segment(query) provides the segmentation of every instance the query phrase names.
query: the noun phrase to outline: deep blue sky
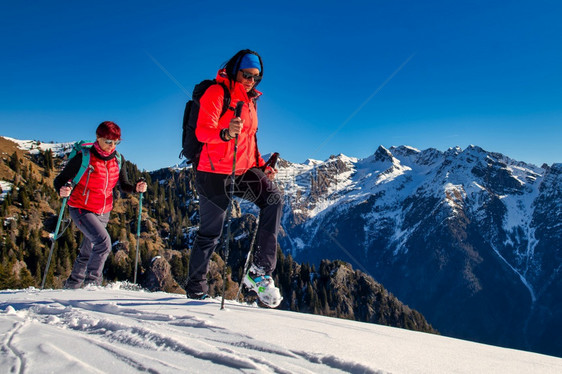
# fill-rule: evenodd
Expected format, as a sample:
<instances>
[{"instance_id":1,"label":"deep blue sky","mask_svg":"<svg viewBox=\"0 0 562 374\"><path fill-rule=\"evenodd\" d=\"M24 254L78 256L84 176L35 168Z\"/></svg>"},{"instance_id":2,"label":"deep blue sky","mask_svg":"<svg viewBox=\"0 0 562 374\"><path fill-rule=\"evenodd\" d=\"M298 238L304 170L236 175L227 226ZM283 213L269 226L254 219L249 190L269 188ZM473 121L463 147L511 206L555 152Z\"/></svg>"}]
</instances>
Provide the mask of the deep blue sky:
<instances>
[{"instance_id":1,"label":"deep blue sky","mask_svg":"<svg viewBox=\"0 0 562 374\"><path fill-rule=\"evenodd\" d=\"M62 142L93 138L96 126L103 120L113 120L123 128L123 141L118 150L142 169L152 170L178 163L183 107L195 83L214 76L220 65L242 48L258 50L264 61L264 79L258 88L265 93L259 103L260 129L258 135L262 153L277 151L288 160L301 163L308 158L323 159L339 153L362 158L371 155L378 146L409 145L420 149L475 145L504 154L515 159L536 164L562 162L562 2L553 1L298 1L256 2L192 1L141 1L121 1L3 1L0 10L0 135L18 138Z\"/></svg>"}]
</instances>

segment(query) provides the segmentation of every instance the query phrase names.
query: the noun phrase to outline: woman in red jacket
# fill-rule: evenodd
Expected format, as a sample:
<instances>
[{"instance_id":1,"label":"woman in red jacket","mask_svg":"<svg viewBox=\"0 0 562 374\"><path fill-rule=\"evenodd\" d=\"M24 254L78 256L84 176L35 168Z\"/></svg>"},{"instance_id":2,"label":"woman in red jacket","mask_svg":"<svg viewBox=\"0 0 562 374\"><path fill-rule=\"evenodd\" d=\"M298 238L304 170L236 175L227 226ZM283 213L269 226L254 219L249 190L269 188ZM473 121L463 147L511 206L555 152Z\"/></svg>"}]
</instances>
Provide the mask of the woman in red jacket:
<instances>
[{"instance_id":1,"label":"woman in red jacket","mask_svg":"<svg viewBox=\"0 0 562 374\"><path fill-rule=\"evenodd\" d=\"M248 200L256 204L260 210L260 222L257 235L257 245L249 275L243 279L243 284L251 291L256 292L261 301L271 307L277 307L282 299L271 277L276 265L277 238L282 211L283 196L273 181L276 171L266 166L258 150L256 135L258 128L256 102L262 93L255 89L263 77L263 66L261 58L256 52L249 50L242 50L230 59L217 74L216 80L227 87L231 97L229 110L221 116L225 89L219 84L209 87L200 99L200 108L196 131L196 135L199 141L204 144L198 162L196 176L196 188L199 194L200 222L198 233L191 252L188 278L186 284L187 297L193 299L202 299L207 297L208 288L206 278L210 258L218 243L221 235L227 208L230 201L231 180L235 143L235 137L238 143L234 186L235 196ZM244 103L239 117L234 117L233 109L240 101Z\"/></svg>"},{"instance_id":2,"label":"woman in red jacket","mask_svg":"<svg viewBox=\"0 0 562 374\"><path fill-rule=\"evenodd\" d=\"M65 185L77 175L81 166L83 154L79 153L71 159L54 181L55 188L61 197L66 197L70 196L68 201L70 217L77 227L83 234L84 238L71 273L65 284L65 288L74 289L79 288L86 284L100 285L102 281L102 273L105 261L111 249L111 239L106 228L113 205L113 189L119 181L121 190L127 193L135 192L145 192L147 187L146 182L140 181L134 186L129 184L123 157L117 153L115 149L121 138L121 131L118 125L109 121L100 124L96 131L97 140L89 150L89 166L74 187Z\"/></svg>"}]
</instances>

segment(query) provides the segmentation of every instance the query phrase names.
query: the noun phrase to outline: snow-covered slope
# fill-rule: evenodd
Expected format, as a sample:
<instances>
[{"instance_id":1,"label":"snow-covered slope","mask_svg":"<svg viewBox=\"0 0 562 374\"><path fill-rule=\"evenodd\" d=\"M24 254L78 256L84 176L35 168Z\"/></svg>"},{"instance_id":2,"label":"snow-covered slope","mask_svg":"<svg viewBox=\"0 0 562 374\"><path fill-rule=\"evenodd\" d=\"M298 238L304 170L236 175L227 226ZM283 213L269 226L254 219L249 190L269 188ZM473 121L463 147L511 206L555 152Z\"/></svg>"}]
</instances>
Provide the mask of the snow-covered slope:
<instances>
[{"instance_id":1,"label":"snow-covered slope","mask_svg":"<svg viewBox=\"0 0 562 374\"><path fill-rule=\"evenodd\" d=\"M81 290L0 290L0 371L18 373L135 373L140 372L163 373L471 373L562 373L562 359L538 354L495 347L434 335L351 321L291 312L264 309L227 301L226 310L220 310L220 300L190 301L181 295L121 289L122 284L112 284L104 288L94 287Z\"/></svg>"},{"instance_id":2,"label":"snow-covered slope","mask_svg":"<svg viewBox=\"0 0 562 374\"><path fill-rule=\"evenodd\" d=\"M2 137L13 142L17 144L19 149L27 151L32 154L42 151L51 150L53 154L60 157L69 152L72 148L73 142L65 143L46 143L35 140L20 140L4 136Z\"/></svg>"}]
</instances>

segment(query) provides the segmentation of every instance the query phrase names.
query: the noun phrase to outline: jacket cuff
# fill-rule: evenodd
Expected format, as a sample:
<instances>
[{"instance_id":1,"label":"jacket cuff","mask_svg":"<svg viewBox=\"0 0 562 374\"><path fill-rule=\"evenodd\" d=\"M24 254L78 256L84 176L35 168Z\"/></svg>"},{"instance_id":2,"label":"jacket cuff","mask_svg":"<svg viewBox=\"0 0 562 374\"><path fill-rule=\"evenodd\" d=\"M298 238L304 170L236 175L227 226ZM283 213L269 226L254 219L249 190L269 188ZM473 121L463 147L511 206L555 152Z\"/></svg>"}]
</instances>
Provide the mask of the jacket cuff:
<instances>
[{"instance_id":1,"label":"jacket cuff","mask_svg":"<svg viewBox=\"0 0 562 374\"><path fill-rule=\"evenodd\" d=\"M226 142L231 140L232 138L229 133L228 127L220 131L220 138L224 141Z\"/></svg>"}]
</instances>

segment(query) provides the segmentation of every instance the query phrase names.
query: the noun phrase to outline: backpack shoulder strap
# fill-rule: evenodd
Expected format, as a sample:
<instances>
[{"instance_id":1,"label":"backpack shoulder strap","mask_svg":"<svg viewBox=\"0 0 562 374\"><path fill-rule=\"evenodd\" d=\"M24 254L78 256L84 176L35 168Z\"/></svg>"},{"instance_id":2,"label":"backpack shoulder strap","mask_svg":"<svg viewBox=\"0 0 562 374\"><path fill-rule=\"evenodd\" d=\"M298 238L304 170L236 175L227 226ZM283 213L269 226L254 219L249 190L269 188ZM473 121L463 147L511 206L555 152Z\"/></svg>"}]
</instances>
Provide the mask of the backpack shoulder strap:
<instances>
[{"instance_id":1,"label":"backpack shoulder strap","mask_svg":"<svg viewBox=\"0 0 562 374\"><path fill-rule=\"evenodd\" d=\"M90 158L90 149L85 147L83 147L80 152L82 155L82 160L81 165L78 172L72 181L72 184L75 185L78 183L86 171L89 166Z\"/></svg>"},{"instance_id":2,"label":"backpack shoulder strap","mask_svg":"<svg viewBox=\"0 0 562 374\"><path fill-rule=\"evenodd\" d=\"M118 165L119 171L121 170L122 162L122 157L120 153L116 151L115 157L117 161Z\"/></svg>"},{"instance_id":3,"label":"backpack shoulder strap","mask_svg":"<svg viewBox=\"0 0 562 374\"><path fill-rule=\"evenodd\" d=\"M228 109L234 110L235 109L230 107L231 97L230 92L228 88L225 84L221 82L217 82L223 89L224 92L223 105L222 111L220 117L221 117L225 114Z\"/></svg>"}]
</instances>

